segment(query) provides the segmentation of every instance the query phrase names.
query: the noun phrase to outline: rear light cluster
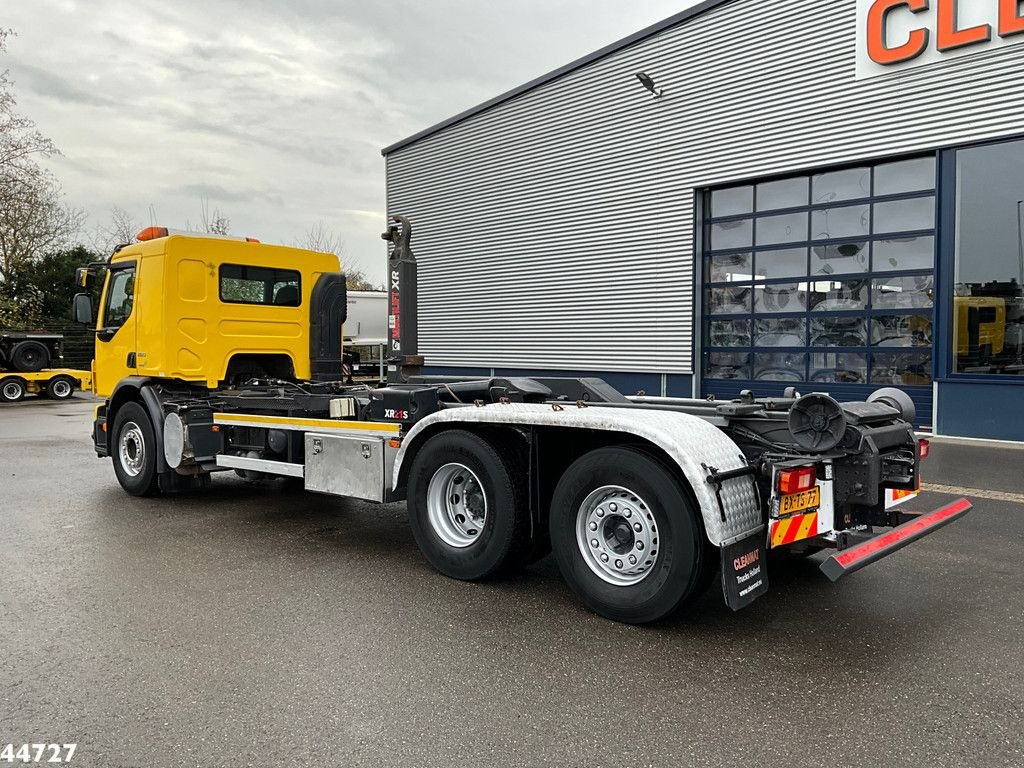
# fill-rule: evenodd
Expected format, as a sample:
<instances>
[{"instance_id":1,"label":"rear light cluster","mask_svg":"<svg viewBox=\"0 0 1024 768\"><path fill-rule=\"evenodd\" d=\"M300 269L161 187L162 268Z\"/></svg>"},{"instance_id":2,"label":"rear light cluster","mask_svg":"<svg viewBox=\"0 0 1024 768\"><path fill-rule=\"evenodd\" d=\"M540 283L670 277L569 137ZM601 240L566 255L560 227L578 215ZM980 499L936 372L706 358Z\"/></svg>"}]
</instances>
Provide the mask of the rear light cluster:
<instances>
[{"instance_id":1,"label":"rear light cluster","mask_svg":"<svg viewBox=\"0 0 1024 768\"><path fill-rule=\"evenodd\" d=\"M930 452L930 441L926 439L920 439L918 444L919 446L919 458L923 459L927 458Z\"/></svg>"},{"instance_id":2,"label":"rear light cluster","mask_svg":"<svg viewBox=\"0 0 1024 768\"><path fill-rule=\"evenodd\" d=\"M783 470L778 473L778 491L783 495L789 495L798 493L809 490L816 486L816 470L814 466Z\"/></svg>"}]
</instances>

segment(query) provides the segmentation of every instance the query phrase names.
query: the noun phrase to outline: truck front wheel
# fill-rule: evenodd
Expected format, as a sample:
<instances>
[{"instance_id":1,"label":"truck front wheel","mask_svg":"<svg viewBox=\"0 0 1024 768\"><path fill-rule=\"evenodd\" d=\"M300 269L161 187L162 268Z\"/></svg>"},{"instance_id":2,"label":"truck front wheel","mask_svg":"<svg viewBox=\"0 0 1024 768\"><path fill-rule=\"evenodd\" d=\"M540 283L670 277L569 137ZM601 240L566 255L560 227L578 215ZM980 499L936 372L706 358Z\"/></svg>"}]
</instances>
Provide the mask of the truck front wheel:
<instances>
[{"instance_id":1,"label":"truck front wheel","mask_svg":"<svg viewBox=\"0 0 1024 768\"><path fill-rule=\"evenodd\" d=\"M564 579L589 608L610 619L633 624L655 622L675 612L682 604L705 589L716 564L697 519L695 505L679 480L658 459L640 451L623 448L600 448L585 455L572 464L559 481L552 500L550 523L552 547Z\"/></svg>"},{"instance_id":2,"label":"truck front wheel","mask_svg":"<svg viewBox=\"0 0 1024 768\"><path fill-rule=\"evenodd\" d=\"M431 437L416 456L409 477L408 505L411 525L417 544L429 562L441 573L460 580L481 580L496 573L509 563L519 561L528 544L529 514L525 478L522 472L509 465L488 441L468 431L454 430Z\"/></svg>"},{"instance_id":3,"label":"truck front wheel","mask_svg":"<svg viewBox=\"0 0 1024 768\"><path fill-rule=\"evenodd\" d=\"M154 495L158 491L157 474L157 449L154 429L148 415L143 407L137 402L128 402L121 406L114 420L111 453L115 473L119 482L126 492L134 496Z\"/></svg>"}]
</instances>

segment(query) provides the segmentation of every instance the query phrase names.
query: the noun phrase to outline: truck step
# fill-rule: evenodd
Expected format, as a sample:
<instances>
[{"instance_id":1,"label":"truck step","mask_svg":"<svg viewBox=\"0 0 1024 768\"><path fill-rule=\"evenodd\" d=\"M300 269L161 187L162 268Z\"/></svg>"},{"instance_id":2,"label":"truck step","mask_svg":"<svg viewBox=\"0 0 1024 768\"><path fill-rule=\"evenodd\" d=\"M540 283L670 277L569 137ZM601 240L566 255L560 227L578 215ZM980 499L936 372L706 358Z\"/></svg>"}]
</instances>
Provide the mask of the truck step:
<instances>
[{"instance_id":1,"label":"truck step","mask_svg":"<svg viewBox=\"0 0 1024 768\"><path fill-rule=\"evenodd\" d=\"M296 477L300 478L304 477L304 469L302 465L263 459L228 455L217 455L217 465L224 468L239 469L284 476Z\"/></svg>"}]
</instances>

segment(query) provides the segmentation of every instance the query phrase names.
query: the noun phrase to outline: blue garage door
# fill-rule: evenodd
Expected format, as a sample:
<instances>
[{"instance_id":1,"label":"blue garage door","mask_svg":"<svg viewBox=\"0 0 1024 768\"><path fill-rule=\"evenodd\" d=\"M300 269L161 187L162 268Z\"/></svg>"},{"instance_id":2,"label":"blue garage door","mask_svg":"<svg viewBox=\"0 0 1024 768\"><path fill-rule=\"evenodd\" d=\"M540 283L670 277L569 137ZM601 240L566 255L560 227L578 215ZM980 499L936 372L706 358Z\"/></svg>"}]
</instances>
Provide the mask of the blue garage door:
<instances>
[{"instance_id":1,"label":"blue garage door","mask_svg":"<svg viewBox=\"0 0 1024 768\"><path fill-rule=\"evenodd\" d=\"M824 390L843 400L862 399L880 386L897 386L908 392L917 404L919 426L930 426L932 410L936 188L936 157L927 156L709 190L705 200L704 251L702 388L706 396L734 397L745 388L764 395L777 395L790 385L803 392Z\"/></svg>"}]
</instances>

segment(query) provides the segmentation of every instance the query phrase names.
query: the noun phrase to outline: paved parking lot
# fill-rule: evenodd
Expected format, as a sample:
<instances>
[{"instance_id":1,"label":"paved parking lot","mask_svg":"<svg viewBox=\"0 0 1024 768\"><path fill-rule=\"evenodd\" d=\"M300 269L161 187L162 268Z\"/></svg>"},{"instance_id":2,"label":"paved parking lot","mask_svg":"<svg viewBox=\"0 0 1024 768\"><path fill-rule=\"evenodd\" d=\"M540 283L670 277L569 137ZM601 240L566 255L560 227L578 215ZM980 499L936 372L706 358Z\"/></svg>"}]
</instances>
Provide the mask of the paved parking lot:
<instances>
[{"instance_id":1,"label":"paved parking lot","mask_svg":"<svg viewBox=\"0 0 1024 768\"><path fill-rule=\"evenodd\" d=\"M944 486L995 490L966 519L834 586L808 561L773 567L771 593L744 612L732 615L712 592L690 614L651 629L616 625L586 612L572 598L549 559L511 580L477 586L453 582L433 572L417 552L401 505L382 507L254 486L221 476L207 495L138 500L121 493L108 462L93 458L88 437L91 402L28 402L0 408L0 743L77 742L77 766L158 768L164 766L637 766L836 765L1019 766L1024 764L1024 597L1021 573L1024 507L1014 500L1024 485L1024 451L937 446L927 477ZM951 497L929 492L918 506L937 506Z\"/></svg>"}]
</instances>

